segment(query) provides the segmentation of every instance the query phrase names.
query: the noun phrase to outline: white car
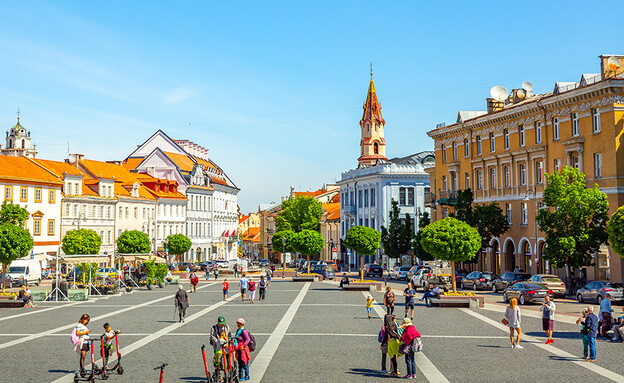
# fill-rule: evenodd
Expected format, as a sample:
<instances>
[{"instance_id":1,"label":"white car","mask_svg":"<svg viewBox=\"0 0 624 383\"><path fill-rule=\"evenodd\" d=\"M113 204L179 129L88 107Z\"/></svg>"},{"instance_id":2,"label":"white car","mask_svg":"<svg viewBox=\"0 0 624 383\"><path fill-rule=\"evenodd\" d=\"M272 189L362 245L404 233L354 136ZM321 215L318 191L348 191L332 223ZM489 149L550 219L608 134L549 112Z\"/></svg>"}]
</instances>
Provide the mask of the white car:
<instances>
[{"instance_id":1,"label":"white car","mask_svg":"<svg viewBox=\"0 0 624 383\"><path fill-rule=\"evenodd\" d=\"M219 268L229 268L229 262L225 260L217 260L213 261L218 265Z\"/></svg>"},{"instance_id":2,"label":"white car","mask_svg":"<svg viewBox=\"0 0 624 383\"><path fill-rule=\"evenodd\" d=\"M405 280L407 280L407 273L410 269L410 267L404 266L396 266L390 270L389 275L390 279Z\"/></svg>"}]
</instances>

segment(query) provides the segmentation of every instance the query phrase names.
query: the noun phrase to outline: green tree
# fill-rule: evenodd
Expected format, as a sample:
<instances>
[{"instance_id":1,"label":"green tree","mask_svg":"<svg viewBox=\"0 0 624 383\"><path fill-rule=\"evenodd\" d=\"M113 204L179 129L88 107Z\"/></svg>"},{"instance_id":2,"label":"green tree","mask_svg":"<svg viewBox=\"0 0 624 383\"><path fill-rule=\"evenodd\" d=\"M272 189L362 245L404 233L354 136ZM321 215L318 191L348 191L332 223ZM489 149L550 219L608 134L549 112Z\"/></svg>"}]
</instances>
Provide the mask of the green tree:
<instances>
[{"instance_id":1,"label":"green tree","mask_svg":"<svg viewBox=\"0 0 624 383\"><path fill-rule=\"evenodd\" d=\"M148 260L143 263L143 268L148 277L147 284L150 286L154 284L156 273L157 268L156 267L155 258L151 256Z\"/></svg>"},{"instance_id":2,"label":"green tree","mask_svg":"<svg viewBox=\"0 0 624 383\"><path fill-rule=\"evenodd\" d=\"M294 249L302 254L307 255L307 272L310 273L310 255L319 252L323 248L324 244L324 240L321 234L317 231L304 229L300 232L295 234L293 239Z\"/></svg>"},{"instance_id":3,"label":"green tree","mask_svg":"<svg viewBox=\"0 0 624 383\"><path fill-rule=\"evenodd\" d=\"M413 256L417 257L420 261L431 261L435 258L429 253L424 250L421 243L422 229L431 223L430 218L428 212L424 212L419 220L419 230L416 234L413 243L412 252L413 250ZM414 264L414 260L412 260L412 264Z\"/></svg>"},{"instance_id":4,"label":"green tree","mask_svg":"<svg viewBox=\"0 0 624 383\"><path fill-rule=\"evenodd\" d=\"M544 191L542 200L546 207L540 210L537 216L537 222L540 228L545 234L545 246L544 255L556 268L566 267L567 275L570 275L571 269L586 266L592 265L593 255L602 244L606 244L608 240L607 224L609 207L606 195L600 191L596 184L591 189L586 186L585 175L572 167L564 167L561 171L557 171L550 175L546 175L548 184Z\"/></svg>"},{"instance_id":5,"label":"green tree","mask_svg":"<svg viewBox=\"0 0 624 383\"><path fill-rule=\"evenodd\" d=\"M348 248L354 251L360 255L360 279L363 279L363 255L373 255L380 246L381 240L381 234L377 231L375 229L363 226L354 226L349 229L345 237L344 245Z\"/></svg>"},{"instance_id":6,"label":"green tree","mask_svg":"<svg viewBox=\"0 0 624 383\"><path fill-rule=\"evenodd\" d=\"M2 280L10 263L17 259L22 258L27 256L33 245L33 240L31 235L24 227L24 223L28 216L28 212L18 205L4 201L0 208L0 262L2 265ZM2 291L5 291L4 279L2 286Z\"/></svg>"},{"instance_id":7,"label":"green tree","mask_svg":"<svg viewBox=\"0 0 624 383\"><path fill-rule=\"evenodd\" d=\"M456 292L455 273L455 262L463 262L468 261L474 258L481 247L481 238L477 230L466 223L453 217L447 217L442 220L434 222L423 228L421 236L421 242L423 249L431 254L437 259L450 261L451 265L453 278L452 279L453 292Z\"/></svg>"},{"instance_id":8,"label":"green tree","mask_svg":"<svg viewBox=\"0 0 624 383\"><path fill-rule=\"evenodd\" d=\"M155 275L159 283L165 283L165 278L167 274L169 271L169 269L166 264L162 263L155 265Z\"/></svg>"},{"instance_id":9,"label":"green tree","mask_svg":"<svg viewBox=\"0 0 624 383\"><path fill-rule=\"evenodd\" d=\"M469 224L469 225L473 225L473 193L470 188L463 190L458 190L457 193L456 204L454 209L454 213L452 216L460 220Z\"/></svg>"},{"instance_id":10,"label":"green tree","mask_svg":"<svg viewBox=\"0 0 624 383\"><path fill-rule=\"evenodd\" d=\"M85 254L98 254L100 250L102 239L95 231L87 229L75 229L67 232L62 240L62 249L64 253L68 255Z\"/></svg>"},{"instance_id":11,"label":"green tree","mask_svg":"<svg viewBox=\"0 0 624 383\"><path fill-rule=\"evenodd\" d=\"M410 215L406 213L405 223L402 223L399 217L400 213L398 202L393 199L391 202L392 207L389 216L389 224L388 228L381 226L381 239L384 251L387 256L395 259L406 253L411 249L413 238L414 238Z\"/></svg>"},{"instance_id":12,"label":"green tree","mask_svg":"<svg viewBox=\"0 0 624 383\"><path fill-rule=\"evenodd\" d=\"M296 198L290 198L282 202L282 209L275 218L277 231L291 230L297 233L306 230L320 231L320 220L322 216L322 204L318 201L311 197L305 196L299 196Z\"/></svg>"},{"instance_id":13,"label":"green tree","mask_svg":"<svg viewBox=\"0 0 624 383\"><path fill-rule=\"evenodd\" d=\"M183 254L190 250L192 246L192 242L189 238L182 234L172 234L167 237L167 245L168 253L174 255L177 261L178 256Z\"/></svg>"},{"instance_id":14,"label":"green tree","mask_svg":"<svg viewBox=\"0 0 624 383\"><path fill-rule=\"evenodd\" d=\"M291 252L295 251L294 244L294 238L296 234L293 230L283 230L275 233L271 238L271 244L272 242L274 252L279 252L284 258L283 252ZM281 240L284 239L284 241Z\"/></svg>"},{"instance_id":15,"label":"green tree","mask_svg":"<svg viewBox=\"0 0 624 383\"><path fill-rule=\"evenodd\" d=\"M137 230L125 231L116 240L118 252L124 254L144 254L149 253L151 248L149 239L148 235L140 231Z\"/></svg>"},{"instance_id":16,"label":"green tree","mask_svg":"<svg viewBox=\"0 0 624 383\"><path fill-rule=\"evenodd\" d=\"M509 229L509 225L507 219L498 203L494 202L487 204L479 204L474 207L472 214L472 224L478 231L482 239L482 248L487 248L492 238L497 238L504 234Z\"/></svg>"},{"instance_id":17,"label":"green tree","mask_svg":"<svg viewBox=\"0 0 624 383\"><path fill-rule=\"evenodd\" d=\"M80 263L78 266L81 272L81 276L82 282L84 285L87 281L87 280L91 281L96 279L97 277L97 272L99 269L99 267L97 263Z\"/></svg>"},{"instance_id":18,"label":"green tree","mask_svg":"<svg viewBox=\"0 0 624 383\"><path fill-rule=\"evenodd\" d=\"M608 239L612 247L620 256L624 257L624 206L618 208L614 214L611 217L608 223L608 232L609 236Z\"/></svg>"}]
</instances>

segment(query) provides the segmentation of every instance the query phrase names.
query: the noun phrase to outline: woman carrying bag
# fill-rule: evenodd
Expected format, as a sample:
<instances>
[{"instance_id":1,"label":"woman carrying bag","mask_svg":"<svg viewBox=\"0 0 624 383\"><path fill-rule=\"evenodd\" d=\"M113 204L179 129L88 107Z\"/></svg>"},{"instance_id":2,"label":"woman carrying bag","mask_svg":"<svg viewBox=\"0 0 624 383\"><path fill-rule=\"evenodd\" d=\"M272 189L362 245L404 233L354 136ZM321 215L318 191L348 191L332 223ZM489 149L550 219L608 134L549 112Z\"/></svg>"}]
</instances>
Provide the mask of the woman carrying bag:
<instances>
[{"instance_id":1,"label":"woman carrying bag","mask_svg":"<svg viewBox=\"0 0 624 383\"><path fill-rule=\"evenodd\" d=\"M390 358L391 364L391 370L390 375L400 377L400 373L398 372L397 357L403 355L398 351L401 343L402 329L396 325L396 315L386 315L384 319L384 324L385 342L382 341L382 353L384 349L384 343L386 343L387 353Z\"/></svg>"},{"instance_id":2,"label":"woman carrying bag","mask_svg":"<svg viewBox=\"0 0 624 383\"><path fill-rule=\"evenodd\" d=\"M422 346L420 339L421 335L416 329L409 318L404 318L401 324L401 328L403 328L402 340L402 344L399 350L406 358L407 375L402 378L406 379L412 379L416 378L415 352L421 350Z\"/></svg>"}]
</instances>

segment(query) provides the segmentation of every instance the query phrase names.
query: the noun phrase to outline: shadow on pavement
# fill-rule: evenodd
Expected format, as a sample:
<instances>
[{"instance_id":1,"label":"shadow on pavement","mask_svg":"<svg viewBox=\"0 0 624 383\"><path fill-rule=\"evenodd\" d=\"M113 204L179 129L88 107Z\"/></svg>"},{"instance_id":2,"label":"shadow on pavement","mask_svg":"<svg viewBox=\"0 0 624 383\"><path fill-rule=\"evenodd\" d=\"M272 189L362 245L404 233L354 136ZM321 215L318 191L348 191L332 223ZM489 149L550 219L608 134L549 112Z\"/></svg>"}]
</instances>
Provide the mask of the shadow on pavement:
<instances>
[{"instance_id":1,"label":"shadow on pavement","mask_svg":"<svg viewBox=\"0 0 624 383\"><path fill-rule=\"evenodd\" d=\"M193 382L205 382L206 380L206 378L204 377L181 377L180 379L184 381Z\"/></svg>"},{"instance_id":2,"label":"shadow on pavement","mask_svg":"<svg viewBox=\"0 0 624 383\"><path fill-rule=\"evenodd\" d=\"M54 369L52 370L48 370L48 372L53 373L63 373L61 374L75 373L76 371L76 369L71 370L67 370L63 369L64 370L58 369Z\"/></svg>"},{"instance_id":3,"label":"shadow on pavement","mask_svg":"<svg viewBox=\"0 0 624 383\"><path fill-rule=\"evenodd\" d=\"M554 331L553 333L553 337L556 342L557 338L562 339L576 339L581 340L581 336L580 332L560 332ZM544 332L532 331L534 332L525 332L524 334L535 337L540 338L546 339L546 336Z\"/></svg>"},{"instance_id":4,"label":"shadow on pavement","mask_svg":"<svg viewBox=\"0 0 624 383\"><path fill-rule=\"evenodd\" d=\"M548 357L552 360L559 361L583 361L584 359L577 357L565 357L553 355L552 355Z\"/></svg>"},{"instance_id":5,"label":"shadow on pavement","mask_svg":"<svg viewBox=\"0 0 624 383\"><path fill-rule=\"evenodd\" d=\"M494 345L477 345L477 347L488 348L511 348L511 344L510 344L506 346Z\"/></svg>"},{"instance_id":6,"label":"shadow on pavement","mask_svg":"<svg viewBox=\"0 0 624 383\"><path fill-rule=\"evenodd\" d=\"M377 370L361 368L354 368L347 371L348 374L365 376L370 377L390 377L387 375L380 372L382 371Z\"/></svg>"}]
</instances>

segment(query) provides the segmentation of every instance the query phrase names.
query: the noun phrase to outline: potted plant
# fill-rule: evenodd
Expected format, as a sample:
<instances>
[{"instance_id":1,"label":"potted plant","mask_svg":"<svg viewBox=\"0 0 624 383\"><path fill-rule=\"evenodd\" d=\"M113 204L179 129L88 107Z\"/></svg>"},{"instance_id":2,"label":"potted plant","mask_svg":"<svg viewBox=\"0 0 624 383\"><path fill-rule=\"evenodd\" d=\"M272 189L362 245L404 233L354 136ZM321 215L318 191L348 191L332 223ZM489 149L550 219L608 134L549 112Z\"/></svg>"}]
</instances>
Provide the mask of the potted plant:
<instances>
[{"instance_id":1,"label":"potted plant","mask_svg":"<svg viewBox=\"0 0 624 383\"><path fill-rule=\"evenodd\" d=\"M154 279L156 275L156 266L155 261L154 259L150 259L144 263L144 269L147 275L147 288L148 290L152 290L154 282Z\"/></svg>"},{"instance_id":2,"label":"potted plant","mask_svg":"<svg viewBox=\"0 0 624 383\"><path fill-rule=\"evenodd\" d=\"M155 274L158 280L159 285L160 289L165 287L165 278L168 272L169 272L168 267L164 264L157 264L155 268Z\"/></svg>"}]
</instances>

